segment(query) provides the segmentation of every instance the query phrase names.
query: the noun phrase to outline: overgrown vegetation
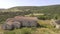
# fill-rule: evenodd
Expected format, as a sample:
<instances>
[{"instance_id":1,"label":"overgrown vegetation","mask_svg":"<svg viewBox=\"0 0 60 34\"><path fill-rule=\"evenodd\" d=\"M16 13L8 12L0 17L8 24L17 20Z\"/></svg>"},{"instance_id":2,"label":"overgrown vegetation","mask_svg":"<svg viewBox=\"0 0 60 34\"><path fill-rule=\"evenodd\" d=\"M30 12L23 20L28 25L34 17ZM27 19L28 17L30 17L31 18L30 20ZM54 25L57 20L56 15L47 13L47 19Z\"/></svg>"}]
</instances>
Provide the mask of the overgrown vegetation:
<instances>
[{"instance_id":1,"label":"overgrown vegetation","mask_svg":"<svg viewBox=\"0 0 60 34\"><path fill-rule=\"evenodd\" d=\"M40 6L42 7L38 6L26 6L22 7L24 6L19 6L7 9L1 9L0 12L0 23L2 23L8 18L13 17L19 15L20 15L24 16L28 14L39 13L39 14L42 13L46 15L42 16L38 16L39 19L49 19L53 18L56 19L60 19L60 5L54 5L52 6ZM32 14L31 16L33 16Z\"/></svg>"},{"instance_id":2,"label":"overgrown vegetation","mask_svg":"<svg viewBox=\"0 0 60 34\"><path fill-rule=\"evenodd\" d=\"M34 28L26 28L16 29L12 31L1 30L0 28L0 33L1 31L5 33L3 34L60 34L60 30L54 28L54 26L50 25L50 19L60 19L60 5L54 5L52 6L40 6L42 7L38 6L23 6L25 7L21 6L22 7L19 6L7 9L1 9L0 12L0 24L3 24L7 18L11 18L15 16L19 16L17 15L23 16L31 14L30 16L35 17L37 17L39 19L38 22L40 25L40 27ZM34 15L34 13L37 14L35 13L41 14L41 13L45 15Z\"/></svg>"}]
</instances>

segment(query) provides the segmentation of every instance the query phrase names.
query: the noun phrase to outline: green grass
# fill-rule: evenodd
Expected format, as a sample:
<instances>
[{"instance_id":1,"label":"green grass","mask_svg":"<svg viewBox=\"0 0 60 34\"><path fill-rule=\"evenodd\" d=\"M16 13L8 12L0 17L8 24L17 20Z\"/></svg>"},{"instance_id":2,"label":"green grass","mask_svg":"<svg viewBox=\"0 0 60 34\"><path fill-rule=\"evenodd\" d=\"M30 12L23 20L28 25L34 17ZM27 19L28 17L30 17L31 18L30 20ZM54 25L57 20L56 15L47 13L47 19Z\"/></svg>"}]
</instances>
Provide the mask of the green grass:
<instances>
[{"instance_id":1,"label":"green grass","mask_svg":"<svg viewBox=\"0 0 60 34\"><path fill-rule=\"evenodd\" d=\"M32 28L34 27L31 28L25 27L19 29L15 29L10 31L8 30L4 30L0 29L0 32L3 32L5 34L60 34L60 30L55 28L53 27L55 26L50 25L50 20L44 20L46 21L42 20L39 20L38 22L41 26L45 26L43 27Z\"/></svg>"}]
</instances>

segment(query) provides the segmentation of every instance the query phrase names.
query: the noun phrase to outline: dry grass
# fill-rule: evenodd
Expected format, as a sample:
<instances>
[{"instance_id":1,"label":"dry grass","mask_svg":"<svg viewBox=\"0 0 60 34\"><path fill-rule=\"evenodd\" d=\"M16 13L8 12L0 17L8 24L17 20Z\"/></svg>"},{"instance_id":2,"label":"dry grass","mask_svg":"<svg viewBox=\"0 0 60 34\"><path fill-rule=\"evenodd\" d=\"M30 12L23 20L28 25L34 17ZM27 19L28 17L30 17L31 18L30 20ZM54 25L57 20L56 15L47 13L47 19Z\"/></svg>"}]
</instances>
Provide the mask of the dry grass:
<instances>
[{"instance_id":1,"label":"dry grass","mask_svg":"<svg viewBox=\"0 0 60 34\"><path fill-rule=\"evenodd\" d=\"M0 29L0 32L5 32L6 34L10 33L8 34L27 34L25 33L30 34L60 34L60 29L53 28L55 27L51 25L50 24L50 20L39 20L38 22L41 26L45 26L44 27L32 28L26 28L26 27L19 29L17 29L10 31Z\"/></svg>"},{"instance_id":2,"label":"dry grass","mask_svg":"<svg viewBox=\"0 0 60 34\"><path fill-rule=\"evenodd\" d=\"M46 28L37 28L37 31L34 32L34 34L60 34L58 33L53 31L53 30Z\"/></svg>"}]
</instances>

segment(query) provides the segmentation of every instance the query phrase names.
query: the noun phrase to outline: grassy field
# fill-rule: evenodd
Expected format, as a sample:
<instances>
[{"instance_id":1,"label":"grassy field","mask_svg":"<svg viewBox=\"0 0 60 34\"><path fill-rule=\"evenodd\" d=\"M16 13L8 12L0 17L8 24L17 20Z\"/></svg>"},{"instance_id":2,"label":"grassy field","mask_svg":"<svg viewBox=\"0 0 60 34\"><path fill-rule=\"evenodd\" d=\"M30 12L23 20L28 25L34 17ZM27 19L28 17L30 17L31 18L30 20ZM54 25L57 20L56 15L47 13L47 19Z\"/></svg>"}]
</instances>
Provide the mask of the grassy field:
<instances>
[{"instance_id":1,"label":"grassy field","mask_svg":"<svg viewBox=\"0 0 60 34\"><path fill-rule=\"evenodd\" d=\"M20 29L15 29L10 31L8 30L4 30L0 29L0 34L60 34L60 29L53 28L55 27L50 24L50 20L39 20L38 22L40 25L40 27L33 28L32 26L32 28L24 27Z\"/></svg>"}]
</instances>

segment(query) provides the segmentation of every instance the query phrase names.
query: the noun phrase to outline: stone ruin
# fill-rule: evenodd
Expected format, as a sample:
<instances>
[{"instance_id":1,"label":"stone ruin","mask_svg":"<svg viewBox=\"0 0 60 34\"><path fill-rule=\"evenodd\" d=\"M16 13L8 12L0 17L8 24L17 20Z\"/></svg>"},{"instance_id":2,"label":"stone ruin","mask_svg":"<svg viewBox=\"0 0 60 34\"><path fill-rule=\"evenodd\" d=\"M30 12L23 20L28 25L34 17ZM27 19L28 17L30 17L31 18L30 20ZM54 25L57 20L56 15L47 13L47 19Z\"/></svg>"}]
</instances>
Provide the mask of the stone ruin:
<instances>
[{"instance_id":1,"label":"stone ruin","mask_svg":"<svg viewBox=\"0 0 60 34\"><path fill-rule=\"evenodd\" d=\"M38 21L37 17L26 17L20 16L16 16L13 18L8 18L2 26L2 29L7 30L11 30L15 28L28 27L37 27L38 26L37 19Z\"/></svg>"}]
</instances>

